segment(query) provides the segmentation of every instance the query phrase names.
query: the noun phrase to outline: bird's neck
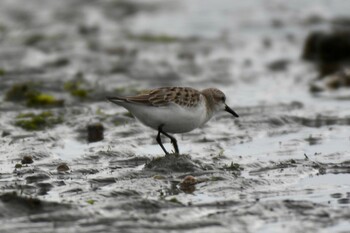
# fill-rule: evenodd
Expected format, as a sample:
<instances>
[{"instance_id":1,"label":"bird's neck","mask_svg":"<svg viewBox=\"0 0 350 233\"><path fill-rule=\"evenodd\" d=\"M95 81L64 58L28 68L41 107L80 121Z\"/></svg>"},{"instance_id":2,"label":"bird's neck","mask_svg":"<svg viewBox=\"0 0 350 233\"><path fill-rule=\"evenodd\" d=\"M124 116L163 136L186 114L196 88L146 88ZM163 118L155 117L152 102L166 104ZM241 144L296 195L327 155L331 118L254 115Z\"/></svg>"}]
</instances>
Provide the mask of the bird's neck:
<instances>
[{"instance_id":1,"label":"bird's neck","mask_svg":"<svg viewBox=\"0 0 350 233\"><path fill-rule=\"evenodd\" d=\"M208 120L212 117L215 111L214 108L215 104L214 106L214 100L211 94L207 92L203 91L202 93L204 101L205 106L207 110L207 116Z\"/></svg>"}]
</instances>

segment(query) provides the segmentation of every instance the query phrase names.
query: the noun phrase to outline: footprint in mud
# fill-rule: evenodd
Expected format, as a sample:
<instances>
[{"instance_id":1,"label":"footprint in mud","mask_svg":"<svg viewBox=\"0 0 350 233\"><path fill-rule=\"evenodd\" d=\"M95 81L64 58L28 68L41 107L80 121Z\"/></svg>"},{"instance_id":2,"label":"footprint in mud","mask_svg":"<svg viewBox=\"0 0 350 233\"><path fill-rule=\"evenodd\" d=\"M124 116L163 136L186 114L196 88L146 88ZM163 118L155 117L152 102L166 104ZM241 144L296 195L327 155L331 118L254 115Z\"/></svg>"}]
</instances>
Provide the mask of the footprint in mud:
<instances>
[{"instance_id":1,"label":"footprint in mud","mask_svg":"<svg viewBox=\"0 0 350 233\"><path fill-rule=\"evenodd\" d=\"M199 171L203 170L200 165L193 161L189 155L183 154L169 154L162 157L159 157L152 160L145 165L144 169L147 170L155 171L160 172L188 172Z\"/></svg>"}]
</instances>

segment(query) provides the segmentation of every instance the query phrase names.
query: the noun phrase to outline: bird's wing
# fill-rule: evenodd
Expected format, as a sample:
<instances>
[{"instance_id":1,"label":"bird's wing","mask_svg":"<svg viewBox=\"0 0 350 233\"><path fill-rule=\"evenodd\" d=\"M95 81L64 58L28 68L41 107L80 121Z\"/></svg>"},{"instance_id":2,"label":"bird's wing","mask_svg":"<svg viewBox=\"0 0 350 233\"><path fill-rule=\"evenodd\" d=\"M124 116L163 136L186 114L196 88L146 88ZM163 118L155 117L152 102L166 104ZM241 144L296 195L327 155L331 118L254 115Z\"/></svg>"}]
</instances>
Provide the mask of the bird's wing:
<instances>
[{"instance_id":1,"label":"bird's wing","mask_svg":"<svg viewBox=\"0 0 350 233\"><path fill-rule=\"evenodd\" d=\"M170 103L176 94L166 88L159 88L157 89L151 90L144 94L133 96L126 97L123 99L127 102L135 103L145 105L160 107L158 106L164 106Z\"/></svg>"},{"instance_id":2,"label":"bird's wing","mask_svg":"<svg viewBox=\"0 0 350 233\"><path fill-rule=\"evenodd\" d=\"M122 101L123 102L127 102L158 107L167 105L171 103L175 103L181 105L190 107L194 106L199 102L200 92L194 89L186 87L163 87L157 89L151 90L147 93L134 96L124 97L108 97L109 100L115 103Z\"/></svg>"}]
</instances>

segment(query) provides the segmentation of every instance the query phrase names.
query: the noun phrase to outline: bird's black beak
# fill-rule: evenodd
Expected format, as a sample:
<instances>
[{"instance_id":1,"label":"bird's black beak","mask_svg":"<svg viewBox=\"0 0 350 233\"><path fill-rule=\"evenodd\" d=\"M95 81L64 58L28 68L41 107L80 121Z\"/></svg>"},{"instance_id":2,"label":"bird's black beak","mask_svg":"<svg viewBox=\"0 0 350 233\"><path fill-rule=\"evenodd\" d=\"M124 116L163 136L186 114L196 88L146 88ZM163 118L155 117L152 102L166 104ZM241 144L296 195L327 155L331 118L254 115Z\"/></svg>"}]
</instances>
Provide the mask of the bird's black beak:
<instances>
[{"instance_id":1,"label":"bird's black beak","mask_svg":"<svg viewBox=\"0 0 350 233\"><path fill-rule=\"evenodd\" d=\"M225 111L226 111L232 114L233 116L238 117L239 117L239 115L229 107L226 105L225 107Z\"/></svg>"}]
</instances>

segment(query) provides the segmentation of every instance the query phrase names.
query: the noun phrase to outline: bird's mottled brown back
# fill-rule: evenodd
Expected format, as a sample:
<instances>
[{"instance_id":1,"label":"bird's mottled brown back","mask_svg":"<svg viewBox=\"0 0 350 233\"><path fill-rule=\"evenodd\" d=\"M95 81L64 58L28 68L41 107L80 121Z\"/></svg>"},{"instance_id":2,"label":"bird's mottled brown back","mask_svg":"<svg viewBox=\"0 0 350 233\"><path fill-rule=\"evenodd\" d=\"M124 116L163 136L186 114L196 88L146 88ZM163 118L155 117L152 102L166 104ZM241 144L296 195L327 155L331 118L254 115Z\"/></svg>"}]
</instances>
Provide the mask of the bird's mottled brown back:
<instances>
[{"instance_id":1,"label":"bird's mottled brown back","mask_svg":"<svg viewBox=\"0 0 350 233\"><path fill-rule=\"evenodd\" d=\"M128 97L126 99L127 101L132 102L140 103L158 107L167 105L172 102L183 106L189 107L193 107L197 105L200 99L200 92L192 88L186 87L164 87L152 90L147 93L136 96Z\"/></svg>"}]
</instances>

